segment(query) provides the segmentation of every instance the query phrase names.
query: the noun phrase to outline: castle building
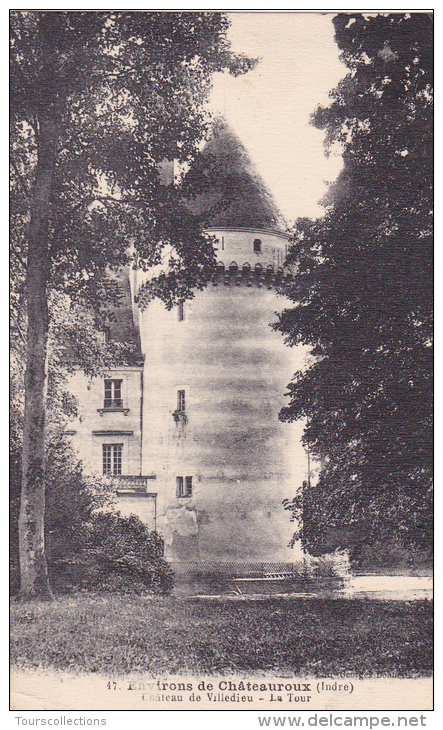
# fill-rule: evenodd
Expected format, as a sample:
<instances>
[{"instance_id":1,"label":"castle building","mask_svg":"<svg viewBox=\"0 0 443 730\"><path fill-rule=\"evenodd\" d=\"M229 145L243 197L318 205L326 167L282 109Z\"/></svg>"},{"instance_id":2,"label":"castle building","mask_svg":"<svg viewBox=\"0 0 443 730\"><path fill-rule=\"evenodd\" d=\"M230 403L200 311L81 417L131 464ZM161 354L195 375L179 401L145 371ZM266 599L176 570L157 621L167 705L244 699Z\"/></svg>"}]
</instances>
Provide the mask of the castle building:
<instances>
[{"instance_id":1,"label":"castle building","mask_svg":"<svg viewBox=\"0 0 443 730\"><path fill-rule=\"evenodd\" d=\"M91 382L80 372L73 377L72 388L80 403L79 418L72 425L71 436L86 466L92 471L115 478L119 510L124 514L134 513L164 536L166 557L173 562L292 562L301 554L287 547L294 528L281 502L293 497L307 475L307 459L301 443L302 424L281 423L277 417L286 400L284 393L295 371L302 365L304 351L285 346L282 336L269 326L288 302L277 291L280 283L294 274L284 266L289 240L282 218L242 144L224 122L217 123L199 164L189 175L205 174L208 181L206 192L189 203L196 213L207 212L207 232L216 238L217 272L205 289L169 312L159 299L149 299L145 272L131 271L122 283L122 305L115 310L115 321L110 323L110 336L114 339L139 343L134 363L107 373Z\"/></svg>"}]
</instances>

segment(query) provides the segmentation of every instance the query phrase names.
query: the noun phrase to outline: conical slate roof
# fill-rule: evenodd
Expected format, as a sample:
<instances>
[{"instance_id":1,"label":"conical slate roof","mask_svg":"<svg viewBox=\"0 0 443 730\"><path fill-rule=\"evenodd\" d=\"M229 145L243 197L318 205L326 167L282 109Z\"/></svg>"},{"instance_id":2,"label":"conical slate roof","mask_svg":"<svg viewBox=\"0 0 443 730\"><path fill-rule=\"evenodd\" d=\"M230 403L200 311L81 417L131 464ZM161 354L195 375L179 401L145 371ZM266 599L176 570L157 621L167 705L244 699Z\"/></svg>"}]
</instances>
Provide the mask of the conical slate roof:
<instances>
[{"instance_id":1,"label":"conical slate roof","mask_svg":"<svg viewBox=\"0 0 443 730\"><path fill-rule=\"evenodd\" d=\"M201 216L205 225L215 227L236 227L257 228L271 230L285 230L287 226L270 193L256 169L248 153L237 136L223 119L219 119L214 123L211 137L205 146L200 156L193 164L185 179L186 207L193 213Z\"/></svg>"}]
</instances>

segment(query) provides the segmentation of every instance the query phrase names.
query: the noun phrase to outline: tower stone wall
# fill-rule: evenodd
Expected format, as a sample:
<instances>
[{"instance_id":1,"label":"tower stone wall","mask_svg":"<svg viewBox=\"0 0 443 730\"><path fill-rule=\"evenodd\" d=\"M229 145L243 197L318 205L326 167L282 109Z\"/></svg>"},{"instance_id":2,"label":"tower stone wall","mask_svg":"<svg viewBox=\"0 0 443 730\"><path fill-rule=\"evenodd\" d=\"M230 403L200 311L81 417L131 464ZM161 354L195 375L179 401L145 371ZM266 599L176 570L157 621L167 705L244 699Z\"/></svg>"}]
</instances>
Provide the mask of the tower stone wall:
<instances>
[{"instance_id":1,"label":"tower stone wall","mask_svg":"<svg viewBox=\"0 0 443 730\"><path fill-rule=\"evenodd\" d=\"M165 536L167 558L177 561L291 561L296 555L287 546L294 528L282 506L283 499L292 497L306 475L306 457L300 443L300 425L281 423L277 416L285 401L284 392L303 354L284 345L281 335L271 329L270 324L285 305L285 298L276 293L277 279L286 276L282 268L288 237L273 231L219 228L209 232L217 238L219 273L210 284L182 307L167 311L161 302L153 300L140 315L141 348L147 352L144 368L143 441L143 473L155 472L158 495L158 526ZM177 489L187 477L192 479L191 495L181 496ZM179 412L179 392L184 393L185 403L183 411Z\"/></svg>"}]
</instances>

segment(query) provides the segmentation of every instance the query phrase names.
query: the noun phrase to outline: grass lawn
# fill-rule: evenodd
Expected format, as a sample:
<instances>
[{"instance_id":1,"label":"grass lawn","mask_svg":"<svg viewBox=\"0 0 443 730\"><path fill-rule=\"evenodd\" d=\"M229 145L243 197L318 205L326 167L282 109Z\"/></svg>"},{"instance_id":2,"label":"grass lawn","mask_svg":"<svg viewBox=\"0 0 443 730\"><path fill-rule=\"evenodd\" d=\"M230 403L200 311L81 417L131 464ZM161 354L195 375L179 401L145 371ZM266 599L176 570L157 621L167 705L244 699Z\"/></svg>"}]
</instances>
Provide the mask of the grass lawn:
<instances>
[{"instance_id":1,"label":"grass lawn","mask_svg":"<svg viewBox=\"0 0 443 730\"><path fill-rule=\"evenodd\" d=\"M432 604L427 601L402 602L397 601L311 599L231 601L219 602L201 599L183 600L172 597L134 597L79 595L73 597L61 597L51 603L13 603L11 626L12 641L11 656L13 666L24 669L34 667L123 675L142 672L158 676L162 674L213 674L274 672L323 677L342 673L367 677L385 675L404 677L430 676L432 666Z\"/></svg>"}]
</instances>

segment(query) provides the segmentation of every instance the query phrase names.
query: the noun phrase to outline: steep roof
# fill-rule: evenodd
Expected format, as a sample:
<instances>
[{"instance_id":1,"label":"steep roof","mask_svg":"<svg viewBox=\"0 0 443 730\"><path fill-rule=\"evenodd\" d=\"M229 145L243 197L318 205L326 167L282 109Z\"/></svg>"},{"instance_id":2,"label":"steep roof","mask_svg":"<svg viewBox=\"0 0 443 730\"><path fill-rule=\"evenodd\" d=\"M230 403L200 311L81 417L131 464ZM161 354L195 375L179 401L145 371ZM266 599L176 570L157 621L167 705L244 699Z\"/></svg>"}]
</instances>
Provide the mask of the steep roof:
<instances>
[{"instance_id":1,"label":"steep roof","mask_svg":"<svg viewBox=\"0 0 443 730\"><path fill-rule=\"evenodd\" d=\"M187 197L186 205L193 214L201 215L205 225L210 226L258 228L272 230L285 230L287 226L272 196L256 169L247 151L235 133L223 119L218 119L213 126L212 135L205 146L199 158L193 164L185 179L185 190L197 192L193 197Z\"/></svg>"},{"instance_id":2,"label":"steep roof","mask_svg":"<svg viewBox=\"0 0 443 730\"><path fill-rule=\"evenodd\" d=\"M125 354L124 360L129 365L138 365L143 363L139 334L134 324L132 312L132 306L129 276L129 270L125 268L116 273L110 274L110 278L115 279L115 283L119 298L119 305L114 307L109 307L108 312L107 322L110 340L121 344L127 346L128 350Z\"/></svg>"}]
</instances>

